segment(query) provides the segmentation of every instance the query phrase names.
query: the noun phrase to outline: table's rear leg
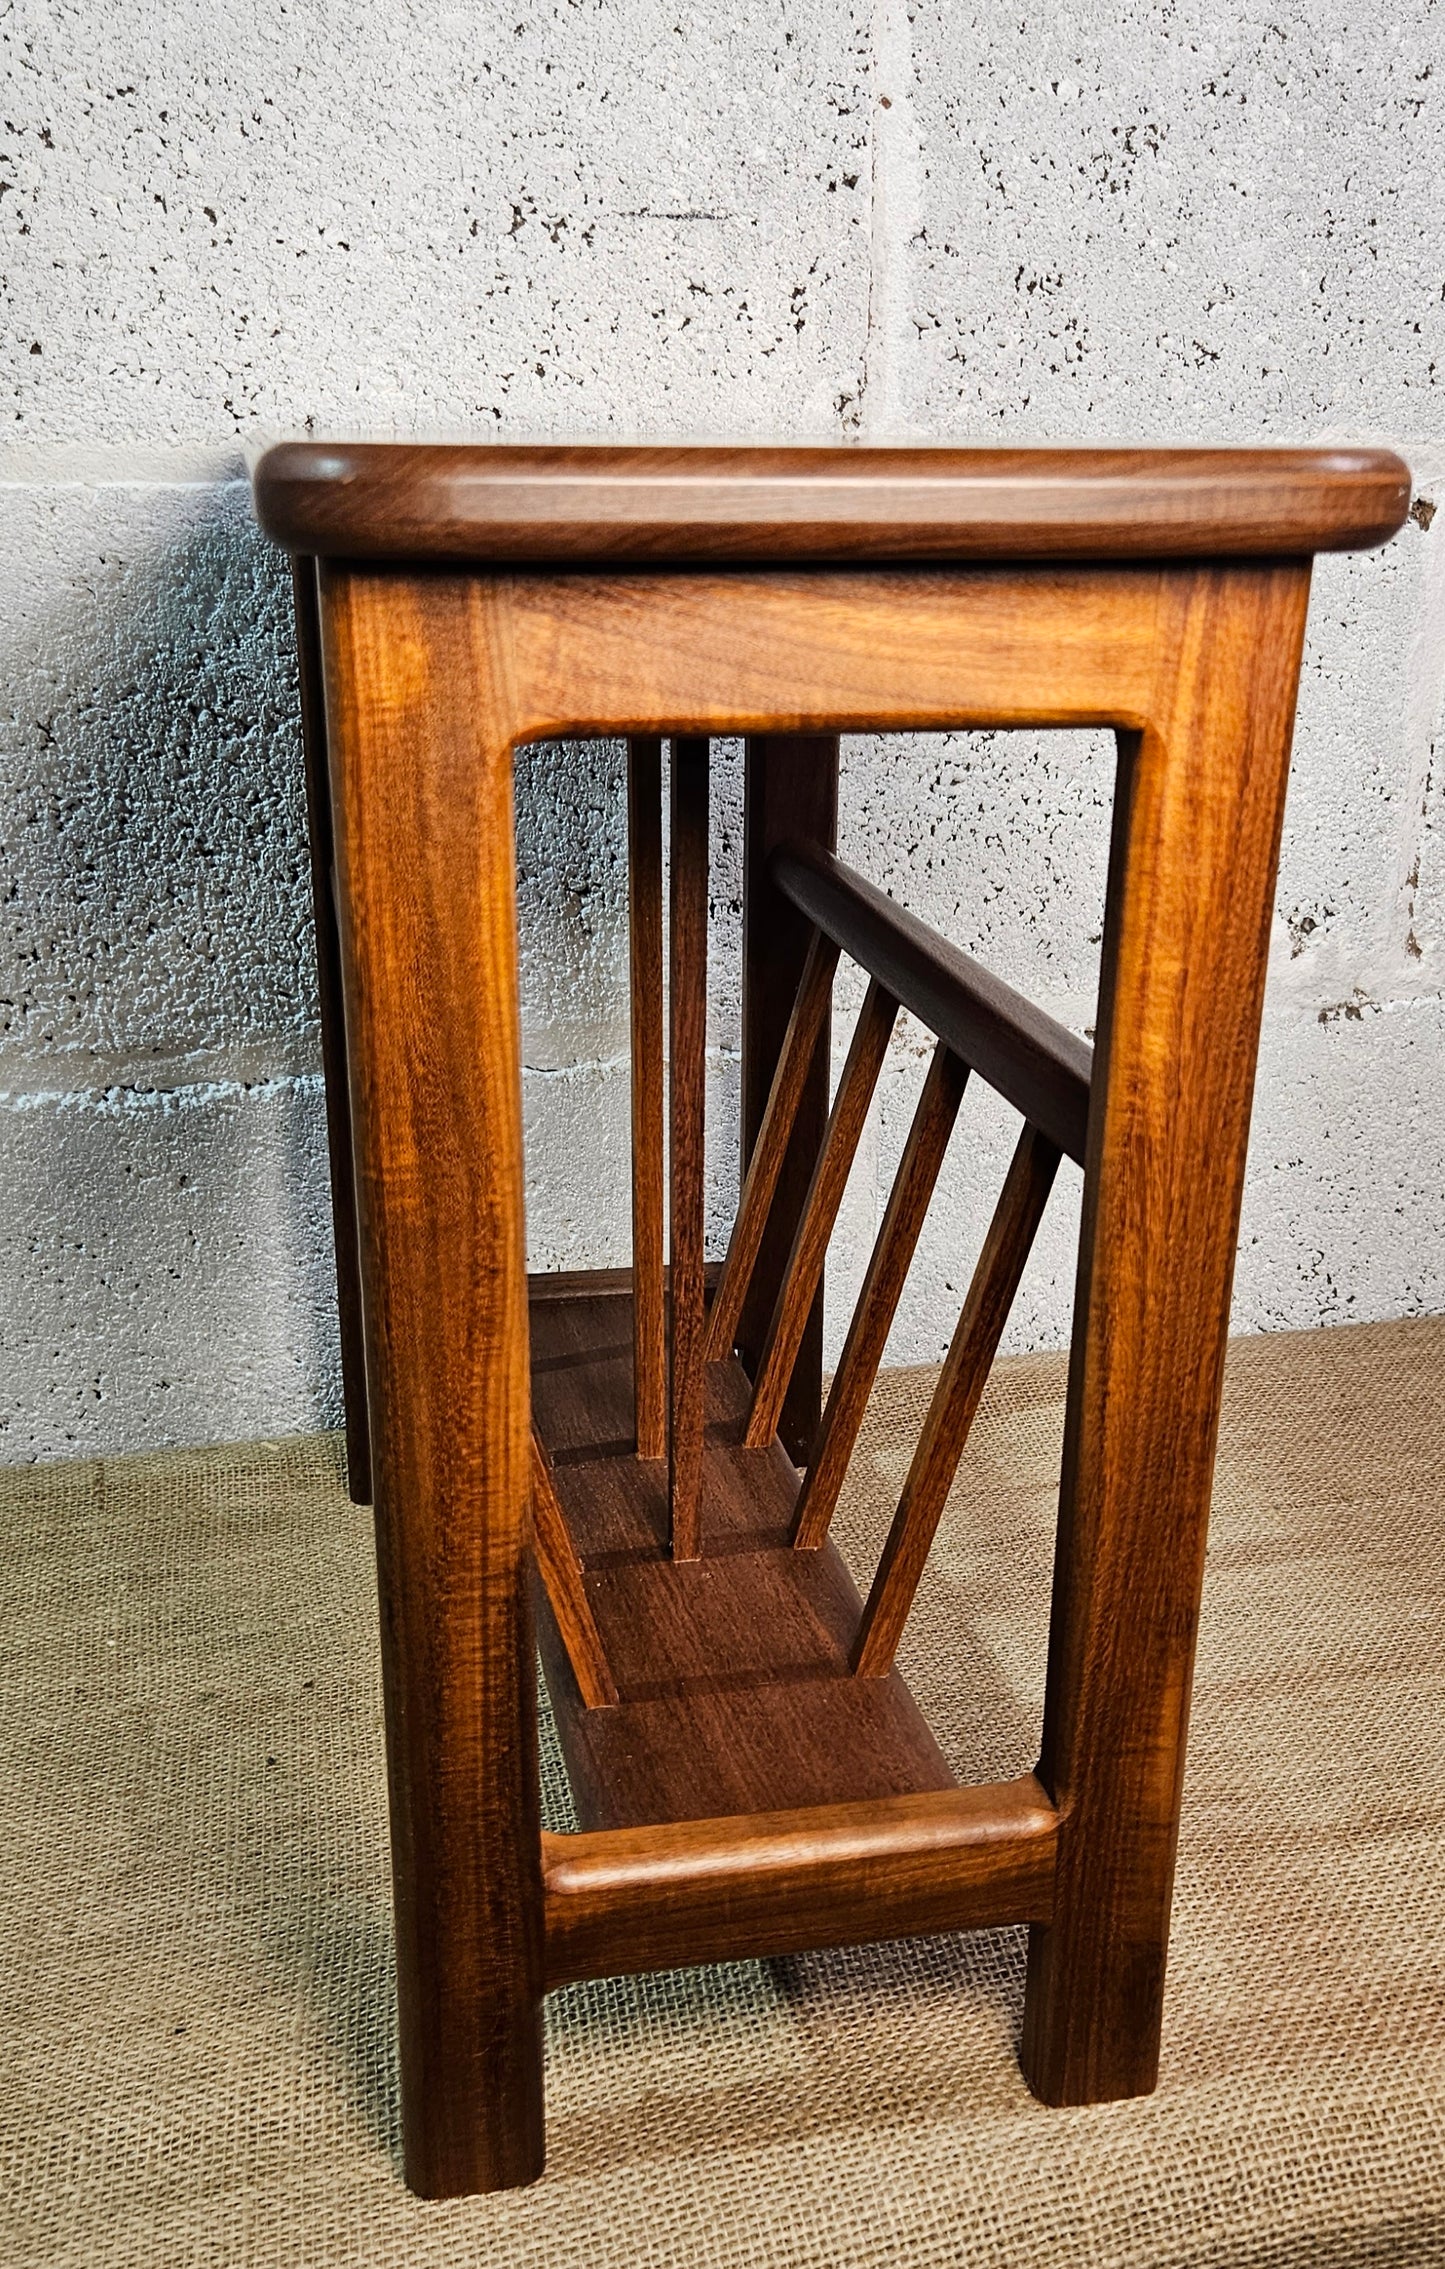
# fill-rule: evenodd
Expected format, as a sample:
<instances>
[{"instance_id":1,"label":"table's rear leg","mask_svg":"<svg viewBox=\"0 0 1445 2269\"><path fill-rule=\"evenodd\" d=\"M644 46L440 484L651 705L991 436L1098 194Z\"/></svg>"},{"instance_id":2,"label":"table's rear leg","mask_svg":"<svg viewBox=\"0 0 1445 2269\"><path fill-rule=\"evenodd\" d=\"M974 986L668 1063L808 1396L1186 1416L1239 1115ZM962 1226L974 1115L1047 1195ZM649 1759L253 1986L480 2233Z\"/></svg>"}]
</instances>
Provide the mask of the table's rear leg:
<instances>
[{"instance_id":1,"label":"table's rear leg","mask_svg":"<svg viewBox=\"0 0 1445 2269\"><path fill-rule=\"evenodd\" d=\"M362 1240L395 1890L403 2129L407 2182L422 2195L441 2197L514 2186L536 2177L543 2163L541 2031L542 1934L535 1672L530 1594L529 1391L511 755L490 680L488 587L469 576L419 578L329 566L322 581L323 635Z\"/></svg>"},{"instance_id":2,"label":"table's rear leg","mask_svg":"<svg viewBox=\"0 0 1445 2269\"><path fill-rule=\"evenodd\" d=\"M1308 562L1182 570L1165 585L1159 678L1150 730L1122 734L1088 1149L1040 1778L1062 1814L1053 1923L1032 1932L1022 2054L1030 2086L1051 2104L1087 2103L1148 2092L1157 2072L1176 1836L1222 1373L1294 699L1309 578Z\"/></svg>"},{"instance_id":3,"label":"table's rear leg","mask_svg":"<svg viewBox=\"0 0 1445 2269\"><path fill-rule=\"evenodd\" d=\"M340 947L333 868L334 852L322 677L315 560L303 557L292 562L310 853L316 938L318 993L327 1122L348 1483L353 1502L370 1503L372 1487L352 1136L344 1020Z\"/></svg>"}]
</instances>

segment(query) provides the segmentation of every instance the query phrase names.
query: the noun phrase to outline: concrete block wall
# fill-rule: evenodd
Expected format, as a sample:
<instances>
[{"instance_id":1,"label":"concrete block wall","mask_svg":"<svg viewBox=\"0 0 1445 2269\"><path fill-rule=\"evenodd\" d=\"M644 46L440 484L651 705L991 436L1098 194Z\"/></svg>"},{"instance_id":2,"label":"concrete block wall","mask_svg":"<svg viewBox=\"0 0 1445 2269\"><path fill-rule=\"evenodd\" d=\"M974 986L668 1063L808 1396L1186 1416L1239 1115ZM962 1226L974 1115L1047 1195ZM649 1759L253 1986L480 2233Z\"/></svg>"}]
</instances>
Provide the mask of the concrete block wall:
<instances>
[{"instance_id":1,"label":"concrete block wall","mask_svg":"<svg viewBox=\"0 0 1445 2269\"><path fill-rule=\"evenodd\" d=\"M286 575L248 520L246 454L282 433L1201 441L1369 438L1399 446L1417 475L1415 516L1385 553L1318 568L1282 874L1236 1302L1236 1329L1322 1324L1437 1308L1445 1297L1445 842L1438 763L1445 678L1445 282L1439 5L1405 0L1364 37L1342 0L1307 0L1277 21L1237 1L1000 11L896 0L724 12L651 0L539 0L201 12L164 0L24 0L6 16L0 130L0 1175L0 1459L291 1431L338 1415L321 1103ZM978 735L850 741L845 750L841 837L848 857L1083 1030L1092 1019L1112 755L1097 735ZM539 1267L617 1262L627 1256L625 926L621 751L567 746L531 751L518 766L530 1244ZM903 1361L941 1352L1004 1165L1009 1115L980 1092L966 1106L891 1353ZM728 1218L736 1179L739 751L721 747L715 776L710 1141L715 1236ZM834 1336L861 1272L923 1068L923 1035L902 1030L834 1245ZM1057 1194L1012 1326L1012 1345L1059 1344L1069 1331L1075 1178Z\"/></svg>"}]
</instances>

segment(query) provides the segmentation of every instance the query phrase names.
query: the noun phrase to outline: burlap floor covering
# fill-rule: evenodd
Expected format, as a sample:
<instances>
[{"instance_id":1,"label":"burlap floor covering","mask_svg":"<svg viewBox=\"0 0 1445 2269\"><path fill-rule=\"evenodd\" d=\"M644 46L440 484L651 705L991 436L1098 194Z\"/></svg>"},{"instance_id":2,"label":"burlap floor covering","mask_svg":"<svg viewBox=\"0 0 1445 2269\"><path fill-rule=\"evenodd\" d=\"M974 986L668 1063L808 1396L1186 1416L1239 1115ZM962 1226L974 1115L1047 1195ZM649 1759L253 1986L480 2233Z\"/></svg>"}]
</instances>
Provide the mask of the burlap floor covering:
<instances>
[{"instance_id":1,"label":"burlap floor covering","mask_svg":"<svg viewBox=\"0 0 1445 2269\"><path fill-rule=\"evenodd\" d=\"M1010 1931L571 1989L548 2004L549 2172L531 2192L437 2207L410 2199L398 2175L386 1842L369 1516L346 1502L333 1438L5 1473L3 1868L6 1966L0 2119L7 2155L0 2258L13 2265L518 2264L1412 2264L1445 2261L1445 1722L1441 1600L1445 1563L1445 1321L1240 1342L1229 1376L1181 1853L1163 2077L1152 2100L1060 2114L1030 2100L1016 2066L1023 1934ZM1025 1770L1035 1758L1063 1381L1056 1358L1002 1365L982 1412L906 1645L906 1670L960 1774L984 1779ZM877 1395L840 1526L849 1556L867 1565L901 1481L929 1382L899 1373Z\"/></svg>"}]
</instances>

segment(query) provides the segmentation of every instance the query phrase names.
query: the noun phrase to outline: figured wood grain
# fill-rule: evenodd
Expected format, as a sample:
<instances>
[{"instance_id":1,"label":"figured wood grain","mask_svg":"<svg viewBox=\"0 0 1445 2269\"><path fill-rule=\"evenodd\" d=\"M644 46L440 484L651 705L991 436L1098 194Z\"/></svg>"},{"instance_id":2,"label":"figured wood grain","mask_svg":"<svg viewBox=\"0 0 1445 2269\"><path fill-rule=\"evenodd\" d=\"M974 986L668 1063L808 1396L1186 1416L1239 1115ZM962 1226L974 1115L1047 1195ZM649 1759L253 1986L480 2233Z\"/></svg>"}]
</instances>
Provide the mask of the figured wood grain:
<instances>
[{"instance_id":1,"label":"figured wood grain","mask_svg":"<svg viewBox=\"0 0 1445 2269\"><path fill-rule=\"evenodd\" d=\"M742 1193L719 1284L709 1312L708 1358L716 1362L732 1353L740 1318L803 1098L816 1061L819 1041L829 1014L838 950L833 942L816 932L810 945L762 1122L744 1176Z\"/></svg>"},{"instance_id":2,"label":"figured wood grain","mask_svg":"<svg viewBox=\"0 0 1445 2269\"><path fill-rule=\"evenodd\" d=\"M673 1556L680 1560L697 1559L702 1548L700 1499L705 1401L706 1326L704 1301L706 981L707 977L709 746L705 739L678 737L672 744L670 878L670 1107L669 1494Z\"/></svg>"},{"instance_id":3,"label":"figured wood grain","mask_svg":"<svg viewBox=\"0 0 1445 2269\"><path fill-rule=\"evenodd\" d=\"M1018 449L931 447L662 447L312 443L284 443L266 452L254 476L257 510L266 531L293 549L328 556L580 563L977 558L1046 559L1310 552L1379 542L1401 524L1411 497L1408 468L1388 451L1355 447L1225 450Z\"/></svg>"},{"instance_id":4,"label":"figured wood grain","mask_svg":"<svg viewBox=\"0 0 1445 2269\"><path fill-rule=\"evenodd\" d=\"M1054 1587L1040 1777L1064 1818L1053 1923L1032 1936L1022 2052L1028 2082L1047 2102L1072 2103L1147 2092L1156 2079L1175 1847L1230 1297L1294 706L1308 595L1307 566L1208 565L1178 576L1159 638L1153 728L1120 740Z\"/></svg>"},{"instance_id":5,"label":"figured wood grain","mask_svg":"<svg viewBox=\"0 0 1445 2269\"><path fill-rule=\"evenodd\" d=\"M300 556L293 561L292 574L317 971L329 1160L348 1487L353 1502L370 1504L372 1485L359 1248L340 939L333 879L334 845L327 746L316 561Z\"/></svg>"},{"instance_id":6,"label":"figured wood grain","mask_svg":"<svg viewBox=\"0 0 1445 2269\"><path fill-rule=\"evenodd\" d=\"M626 1295L550 1300L543 1285L534 1292L532 1315L533 1406L572 1536L586 1566L588 1593L620 1698L616 1709L587 1710L559 1631L543 1600L539 1628L543 1662L578 1819L587 1830L865 1800L953 1786L953 1776L901 1677L861 1682L850 1675L848 1656L862 1604L836 1547L801 1555L788 1546L798 1477L780 1444L752 1453L739 1446L749 1384L735 1359L709 1366L703 1474L707 1555L690 1563L670 1558L665 1475L630 1456L631 1330Z\"/></svg>"},{"instance_id":7,"label":"figured wood grain","mask_svg":"<svg viewBox=\"0 0 1445 2269\"><path fill-rule=\"evenodd\" d=\"M539 1573L583 1702L588 1709L606 1708L618 1702L618 1694L586 1592L583 1568L568 1530L545 1447L534 1427L531 1438L531 1475L534 1545Z\"/></svg>"},{"instance_id":8,"label":"figured wood grain","mask_svg":"<svg viewBox=\"0 0 1445 2269\"><path fill-rule=\"evenodd\" d=\"M496 717L487 612L469 578L356 575L328 566L321 583L324 669L362 1241L395 1902L403 2144L408 2184L426 2197L508 2187L534 2179L543 2161L541 2032L542 1938L533 1624L520 1050L510 749Z\"/></svg>"},{"instance_id":9,"label":"figured wood grain","mask_svg":"<svg viewBox=\"0 0 1445 2269\"><path fill-rule=\"evenodd\" d=\"M1060 1152L1039 1129L1024 1126L932 1398L862 1618L851 1662L863 1679L885 1675L892 1669L896 1650L1054 1180Z\"/></svg>"},{"instance_id":10,"label":"figured wood grain","mask_svg":"<svg viewBox=\"0 0 1445 2269\"><path fill-rule=\"evenodd\" d=\"M770 735L750 736L744 750L743 941L741 1044L741 1170L746 1178L812 939L812 928L771 882L770 855L782 839L801 839L831 849L836 839L839 751L836 735ZM829 1105L831 1012L823 1018L741 1311L730 1338L750 1376L755 1375L827 1122ZM823 1300L821 1287L804 1331L779 1421L779 1436L795 1463L803 1463L817 1427L822 1402Z\"/></svg>"},{"instance_id":11,"label":"figured wood grain","mask_svg":"<svg viewBox=\"0 0 1445 2269\"><path fill-rule=\"evenodd\" d=\"M792 1539L798 1549L816 1549L825 1539L849 1463L969 1075L967 1069L942 1041L935 1047L830 1392L817 1445L798 1502Z\"/></svg>"},{"instance_id":12,"label":"figured wood grain","mask_svg":"<svg viewBox=\"0 0 1445 2269\"><path fill-rule=\"evenodd\" d=\"M898 1002L874 981L865 995L760 1360L745 1440L750 1448L764 1447L775 1435L793 1365L823 1273L827 1247L898 1012Z\"/></svg>"},{"instance_id":13,"label":"figured wood grain","mask_svg":"<svg viewBox=\"0 0 1445 2269\"><path fill-rule=\"evenodd\" d=\"M629 965L631 1072L632 1209L637 1455L658 1460L666 1455L668 1382L664 1280L664 1097L661 737L635 736L628 743Z\"/></svg>"},{"instance_id":14,"label":"figured wood grain","mask_svg":"<svg viewBox=\"0 0 1445 2269\"><path fill-rule=\"evenodd\" d=\"M1027 1775L1017 1781L847 1804L542 1839L548 1984L616 1974L621 1960L629 1973L694 1962L754 1959L818 1947L938 1931L1047 1920L1051 1903L1056 1817L1037 1781Z\"/></svg>"},{"instance_id":15,"label":"figured wood grain","mask_svg":"<svg viewBox=\"0 0 1445 2269\"><path fill-rule=\"evenodd\" d=\"M784 846L775 853L771 869L778 888L964 1061L1080 1164L1086 1144L1092 1050L1084 1041L837 858L814 846Z\"/></svg>"},{"instance_id":16,"label":"figured wood grain","mask_svg":"<svg viewBox=\"0 0 1445 2269\"><path fill-rule=\"evenodd\" d=\"M744 871L743 1158L755 1141L805 953L808 924L767 868L782 834L832 839L834 734L937 726L1114 725L1121 752L1099 1013L1040 1784L1056 1811L1051 1909L1033 1925L1022 2052L1030 2084L1050 2102L1095 2100L1147 2090L1156 2070L1174 1849L1231 1271L1308 567L1283 551L1386 534L1404 508L1397 465L1337 455L1327 469L1332 517L1271 508L1242 528L1219 460L1199 470L1212 498L1192 524L1208 546L1261 544L1262 559L1185 561L1179 523L1131 488L1121 564L826 567L745 567L736 462L718 510L731 566L669 571L644 528L645 571L588 572L589 523L550 485L566 572L395 571L373 559L321 570L322 639L375 1489L397 1929L403 2128L408 2182L435 2196L527 2180L541 2165L539 2000L545 1980L533 1682L519 1048L509 771L516 743L563 732L749 736ZM710 1558L671 1559L664 1471L635 1457L631 1302L572 1286L537 1305L536 1406L620 1701L589 1711L545 1591L538 1619L570 1778L588 1831L886 1799L951 1786L950 1773L900 1678L848 1675L860 1604L834 1547L790 1549L797 1483L782 1442L744 1450L747 1373L732 1360L710 1368L702 1452ZM623 1888L628 1930L648 1916L671 1848L601 1855L601 1872L575 1879L591 1962L619 1960L587 1906ZM438 526L430 507L381 531L363 470L342 461L320 470L332 510L367 538ZM678 1930L668 1958L725 1940L731 1830L700 1864L699 1931ZM794 1199L809 1083L749 1296L769 1310L784 1263L769 1242ZM1072 544L1106 492L1094 459L1065 540ZM990 541L1027 550L1017 487ZM756 1372L762 1330L746 1305L737 1345ZM386 480L411 478L403 457L386 452Z\"/></svg>"}]
</instances>

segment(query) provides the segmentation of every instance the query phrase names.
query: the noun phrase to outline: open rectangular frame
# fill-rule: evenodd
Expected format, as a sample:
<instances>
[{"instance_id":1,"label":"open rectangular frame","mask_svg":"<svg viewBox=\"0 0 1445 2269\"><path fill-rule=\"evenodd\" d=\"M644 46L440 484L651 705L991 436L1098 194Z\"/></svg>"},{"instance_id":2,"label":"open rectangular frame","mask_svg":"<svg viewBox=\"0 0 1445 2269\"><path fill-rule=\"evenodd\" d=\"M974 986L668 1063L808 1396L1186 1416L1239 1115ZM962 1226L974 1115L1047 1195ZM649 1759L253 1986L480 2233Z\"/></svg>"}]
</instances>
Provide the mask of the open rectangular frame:
<instances>
[{"instance_id":1,"label":"open rectangular frame","mask_svg":"<svg viewBox=\"0 0 1445 2269\"><path fill-rule=\"evenodd\" d=\"M1313 544L1302 525L1159 559L1157 530L1116 546L1146 555L1027 561L553 567L367 555L362 536L316 562L273 501L270 518L296 549L353 1492L376 1503L396 1899L405 2153L411 2186L437 2196L530 2180L544 2158L539 2004L547 1986L578 1977L969 1925L1032 1925L1022 2059L1031 2087L1052 2104L1134 2095L1154 2085L1195 1630L1272 897ZM839 731L1110 725L1119 749L1096 1039L1092 1054L874 892L832 856ZM1034 1776L958 1789L892 1667L893 1647L1059 1153L1080 1157L1086 1175L1041 1756ZM530 739L623 734L632 742L634 1265L629 1281L534 1284L526 1279L511 756ZM827 1520L968 1069L1019 1104L1025 1130L867 1606L827 1541ZM709 1285L700 1224L708 739L747 735L743 1196L728 1262ZM818 1292L831 1213L899 1002L922 1014L940 1042L820 1430ZM541 1637L584 1832L559 1838L539 1827L533 1653L533 1567L542 1571ZM659 737L672 736L671 1251L663 1265ZM826 1076L827 997L838 952L863 961L871 988L831 1111ZM815 1657L750 1735L736 1697L781 1684L782 1635L806 1629ZM716 1647L749 1605L764 1659L716 1666ZM1399 498L1373 505L1378 534L1399 522Z\"/></svg>"}]
</instances>

